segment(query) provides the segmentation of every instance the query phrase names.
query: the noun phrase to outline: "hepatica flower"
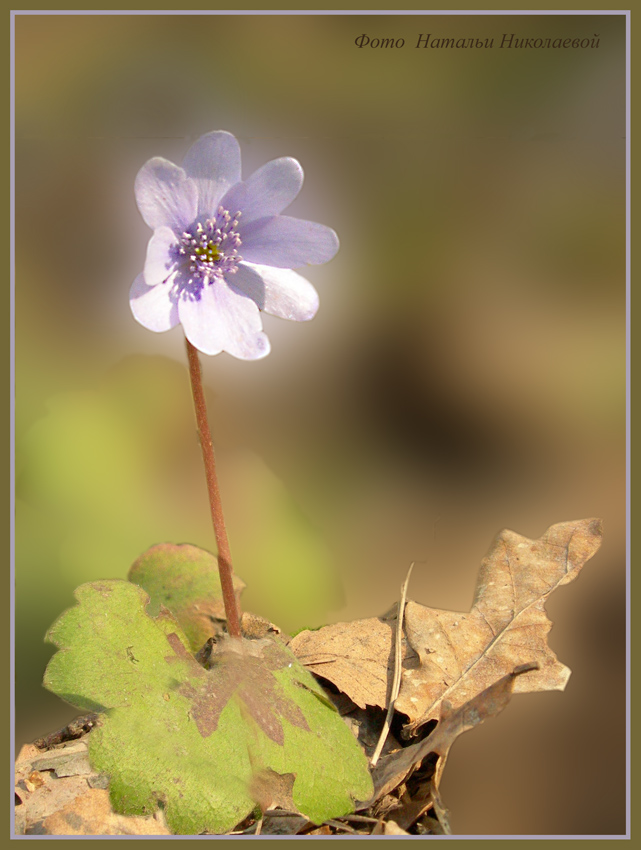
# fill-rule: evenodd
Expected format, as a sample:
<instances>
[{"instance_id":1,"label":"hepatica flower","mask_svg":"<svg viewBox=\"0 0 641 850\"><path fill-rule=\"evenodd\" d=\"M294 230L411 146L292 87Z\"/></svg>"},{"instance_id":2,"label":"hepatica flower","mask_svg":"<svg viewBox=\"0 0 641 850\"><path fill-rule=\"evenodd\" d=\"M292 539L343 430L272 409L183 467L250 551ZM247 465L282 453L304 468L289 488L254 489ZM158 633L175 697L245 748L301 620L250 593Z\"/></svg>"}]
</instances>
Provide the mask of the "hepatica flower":
<instances>
[{"instance_id":1,"label":"hepatica flower","mask_svg":"<svg viewBox=\"0 0 641 850\"><path fill-rule=\"evenodd\" d=\"M300 192L304 171L295 159L286 157L270 161L242 182L240 148L234 136L226 132L212 132L200 138L188 151L181 167L161 157L152 158L140 169L135 182L135 198L144 220L154 231L148 246L144 270L135 280L130 291L130 305L136 320L151 331L164 332L181 323L190 343L206 355L225 351L241 359L259 359L270 352L269 340L262 329L260 311L296 321L310 320L318 309L318 296L313 286L293 269L330 260L339 248L335 231L323 225L280 214Z\"/></svg>"}]
</instances>

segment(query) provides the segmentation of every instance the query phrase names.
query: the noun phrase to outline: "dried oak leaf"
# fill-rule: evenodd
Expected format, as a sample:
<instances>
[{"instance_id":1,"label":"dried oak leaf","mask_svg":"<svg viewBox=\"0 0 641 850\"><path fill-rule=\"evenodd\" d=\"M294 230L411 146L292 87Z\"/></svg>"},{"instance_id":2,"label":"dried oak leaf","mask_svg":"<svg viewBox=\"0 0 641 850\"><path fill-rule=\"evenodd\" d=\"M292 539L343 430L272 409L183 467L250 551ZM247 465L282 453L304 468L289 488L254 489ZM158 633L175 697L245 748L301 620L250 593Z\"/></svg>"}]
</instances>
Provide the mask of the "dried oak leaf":
<instances>
[{"instance_id":1,"label":"dried oak leaf","mask_svg":"<svg viewBox=\"0 0 641 850\"><path fill-rule=\"evenodd\" d=\"M316 824L353 810L354 799L371 792L372 784L364 753L315 680L282 643L272 637L256 641L228 639L216 645L209 670L202 667L189 652L187 639L176 620L163 607L155 618L146 610L149 598L142 588L125 581L114 580L85 584L76 590L77 606L63 613L46 637L60 648L50 661L45 674L45 686L75 706L100 712L101 724L91 732L88 743L91 767L110 777L110 799L116 814L145 816L162 807L169 828L176 834L225 833L243 820L259 801L270 801L264 781L278 774L284 780L271 789L272 802L284 799ZM260 776L259 789L251 787Z\"/></svg>"},{"instance_id":2,"label":"dried oak leaf","mask_svg":"<svg viewBox=\"0 0 641 850\"><path fill-rule=\"evenodd\" d=\"M316 674L332 682L342 693L347 694L354 703L364 710L369 705L386 708L393 670L393 634L394 624L382 618L370 618L350 622L333 624L314 631L302 631L287 644L304 666ZM403 641L403 659L416 658L416 653Z\"/></svg>"},{"instance_id":3,"label":"dried oak leaf","mask_svg":"<svg viewBox=\"0 0 641 850\"><path fill-rule=\"evenodd\" d=\"M543 607L551 591L574 579L586 561L597 551L601 541L601 521L589 519L553 525L539 540L530 540L506 529L499 534L481 567L474 604L469 614L431 609L409 601L405 609L405 635L402 649L403 671L401 689L394 708L410 717L410 732L431 719L438 719L444 698L456 709L522 663L536 662L541 669L517 681L517 691L564 689L570 672L547 646L546 637L552 625ZM288 645L304 665L333 684L363 709L367 704L386 708L393 669L394 623L380 617L328 626L314 632L300 632Z\"/></svg>"},{"instance_id":4,"label":"dried oak leaf","mask_svg":"<svg viewBox=\"0 0 641 850\"><path fill-rule=\"evenodd\" d=\"M456 709L521 664L536 662L538 671L517 679L514 687L517 692L564 690L571 671L560 662L547 644L547 636L552 626L544 607L549 594L558 587L575 579L584 564L600 547L602 532L600 520L590 519L553 525L539 540L529 540L509 530L503 530L497 537L480 570L473 607L468 614L431 609L413 602L408 603L405 610L405 628L407 640L419 655L420 667L403 671L401 690L394 708L410 717L409 733L432 719L439 719L443 699Z\"/></svg>"},{"instance_id":5,"label":"dried oak leaf","mask_svg":"<svg viewBox=\"0 0 641 850\"><path fill-rule=\"evenodd\" d=\"M375 790L371 798L357 806L358 811L366 810L375 813L389 796L399 788L403 789L400 803L390 811L390 818L403 828L408 828L431 809L430 833L451 834L448 813L440 798L439 785L445 763L451 746L459 735L502 711L510 700L515 684L524 673L531 673L537 669L537 664L525 664L516 668L456 710L447 701L443 701L440 720L431 734L421 741L407 746L381 758L373 771Z\"/></svg>"},{"instance_id":6,"label":"dried oak leaf","mask_svg":"<svg viewBox=\"0 0 641 850\"><path fill-rule=\"evenodd\" d=\"M358 805L359 810L368 807L404 782L415 768L428 756L434 752L440 757L432 780L432 796L438 799L438 787L446 758L454 741L460 734L473 728L485 720L500 713L508 703L518 681L536 673L536 664L525 664L518 667L507 675L502 677L469 701L455 709L447 701L443 701L440 721L432 732L423 740L400 749L380 759L373 772L375 790L373 795L366 803Z\"/></svg>"}]
</instances>

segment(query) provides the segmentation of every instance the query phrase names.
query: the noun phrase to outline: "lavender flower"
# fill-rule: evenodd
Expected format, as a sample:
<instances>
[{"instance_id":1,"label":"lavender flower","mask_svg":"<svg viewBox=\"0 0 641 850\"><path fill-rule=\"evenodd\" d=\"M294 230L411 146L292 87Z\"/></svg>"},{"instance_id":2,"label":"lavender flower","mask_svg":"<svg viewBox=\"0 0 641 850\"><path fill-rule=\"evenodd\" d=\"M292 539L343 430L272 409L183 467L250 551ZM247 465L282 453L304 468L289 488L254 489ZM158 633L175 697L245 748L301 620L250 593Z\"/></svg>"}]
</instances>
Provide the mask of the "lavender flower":
<instances>
[{"instance_id":1,"label":"lavender flower","mask_svg":"<svg viewBox=\"0 0 641 850\"><path fill-rule=\"evenodd\" d=\"M258 359L270 353L269 340L262 330L260 310L289 320L306 321L316 314L319 299L313 286L292 268L329 261L339 248L336 233L326 226L279 214L293 201L302 186L303 172L297 160L287 157L270 161L242 182L239 142L228 132L212 132L200 138L188 151L180 167L161 157L152 158L140 169L135 182L136 202L145 221L154 231L148 246L144 272L136 277L130 292L130 304L135 319L151 331L163 332L181 323L189 342L206 355L226 351L240 359Z\"/></svg>"}]
</instances>

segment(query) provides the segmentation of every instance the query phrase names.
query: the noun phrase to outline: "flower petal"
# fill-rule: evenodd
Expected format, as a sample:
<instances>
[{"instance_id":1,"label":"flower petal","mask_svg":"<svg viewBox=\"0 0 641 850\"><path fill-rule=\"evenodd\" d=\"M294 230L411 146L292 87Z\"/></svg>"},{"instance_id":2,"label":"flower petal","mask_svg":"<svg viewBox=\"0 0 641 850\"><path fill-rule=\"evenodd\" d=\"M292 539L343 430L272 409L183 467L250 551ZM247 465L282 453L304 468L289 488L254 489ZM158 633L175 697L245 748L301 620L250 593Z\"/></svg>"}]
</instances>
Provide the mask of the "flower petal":
<instances>
[{"instance_id":1,"label":"flower petal","mask_svg":"<svg viewBox=\"0 0 641 850\"><path fill-rule=\"evenodd\" d=\"M331 259L336 253L339 246L338 237L332 229L323 225L286 216L274 216L269 218L260 218L241 228L242 245L241 250L243 259L249 262L291 269L309 264L323 263Z\"/></svg>"},{"instance_id":2,"label":"flower petal","mask_svg":"<svg viewBox=\"0 0 641 850\"><path fill-rule=\"evenodd\" d=\"M157 332L164 332L178 324L179 318L177 306L175 302L170 296L173 284L173 276L165 283L150 287L146 284L143 274L138 274L130 290L130 304L133 315L138 322L148 329Z\"/></svg>"},{"instance_id":3,"label":"flower petal","mask_svg":"<svg viewBox=\"0 0 641 850\"><path fill-rule=\"evenodd\" d=\"M233 285L250 297L261 310L281 318L297 321L307 321L313 318L318 309L319 303L318 295L312 284L295 271L267 266L244 263L240 263L233 280Z\"/></svg>"},{"instance_id":4,"label":"flower petal","mask_svg":"<svg viewBox=\"0 0 641 850\"><path fill-rule=\"evenodd\" d=\"M176 264L175 259L170 250L178 241L170 227L161 227L156 229L148 244L146 259L144 269L144 281L149 286L154 286L165 282L174 269Z\"/></svg>"},{"instance_id":5,"label":"flower petal","mask_svg":"<svg viewBox=\"0 0 641 850\"><path fill-rule=\"evenodd\" d=\"M245 181L237 184L230 189L221 201L221 205L233 215L237 211L242 211L242 222L246 223L255 219L279 214L296 198L303 184L303 170L298 161L290 157L284 157L269 162L255 172Z\"/></svg>"},{"instance_id":6,"label":"flower petal","mask_svg":"<svg viewBox=\"0 0 641 850\"><path fill-rule=\"evenodd\" d=\"M135 195L138 206L144 220L151 228L156 229L165 225L178 234L193 222L197 211L197 189L195 183L188 179L182 168L161 157L156 157L149 160L138 172L135 182Z\"/></svg>"},{"instance_id":7,"label":"flower petal","mask_svg":"<svg viewBox=\"0 0 641 850\"><path fill-rule=\"evenodd\" d=\"M269 353L270 347L268 339L262 331L262 324L259 311L256 305L250 298L230 288L224 280L217 280L203 288L198 299L182 298L179 303L179 316L187 338L197 349L206 354L217 354L224 350L238 358L250 360L262 358Z\"/></svg>"},{"instance_id":8,"label":"flower petal","mask_svg":"<svg viewBox=\"0 0 641 850\"><path fill-rule=\"evenodd\" d=\"M194 180L198 187L198 215L214 215L223 196L235 183L241 180L241 156L239 144L232 134L222 131L215 131L200 137L188 151L183 161L183 166L187 175Z\"/></svg>"}]
</instances>

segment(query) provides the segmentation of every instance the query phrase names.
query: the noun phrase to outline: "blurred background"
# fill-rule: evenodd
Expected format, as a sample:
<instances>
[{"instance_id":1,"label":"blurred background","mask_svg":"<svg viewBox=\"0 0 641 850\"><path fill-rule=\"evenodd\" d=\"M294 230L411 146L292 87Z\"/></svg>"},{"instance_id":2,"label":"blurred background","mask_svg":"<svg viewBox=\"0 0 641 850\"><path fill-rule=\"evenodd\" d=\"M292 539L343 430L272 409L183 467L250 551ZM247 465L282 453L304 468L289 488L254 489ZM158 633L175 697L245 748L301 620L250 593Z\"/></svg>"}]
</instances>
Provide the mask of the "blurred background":
<instances>
[{"instance_id":1,"label":"blurred background","mask_svg":"<svg viewBox=\"0 0 641 850\"><path fill-rule=\"evenodd\" d=\"M273 353L250 364L224 355L202 358L236 571L248 583L243 605L290 630L381 614L395 602L410 562L416 561L409 596L426 605L464 611L472 605L477 570L496 533L505 526L534 539L556 522L597 516L604 520L604 543L577 581L550 598L551 647L574 672L565 691L516 696L503 714L456 742L441 786L455 834L615 834L625 832L625 23L624 16L208 16L30 15L16 18L17 359L16 745L58 728L77 714L39 684L52 648L42 638L83 581L125 576L130 565L149 545L166 540L214 548L187 380L182 331L156 335L136 324L129 311L128 289L143 264L149 232L136 210L132 188L138 168L155 154L179 163L192 141L214 128L232 131L242 144L244 176L273 157L295 156L305 168L305 186L287 213L333 226L343 246L332 263L304 271L320 292L320 313L307 325L264 317ZM598 49L499 49L503 33L520 38L599 38ZM493 49L415 49L419 36L494 39ZM353 42L360 34L406 40L404 49L358 49Z\"/></svg>"}]
</instances>

